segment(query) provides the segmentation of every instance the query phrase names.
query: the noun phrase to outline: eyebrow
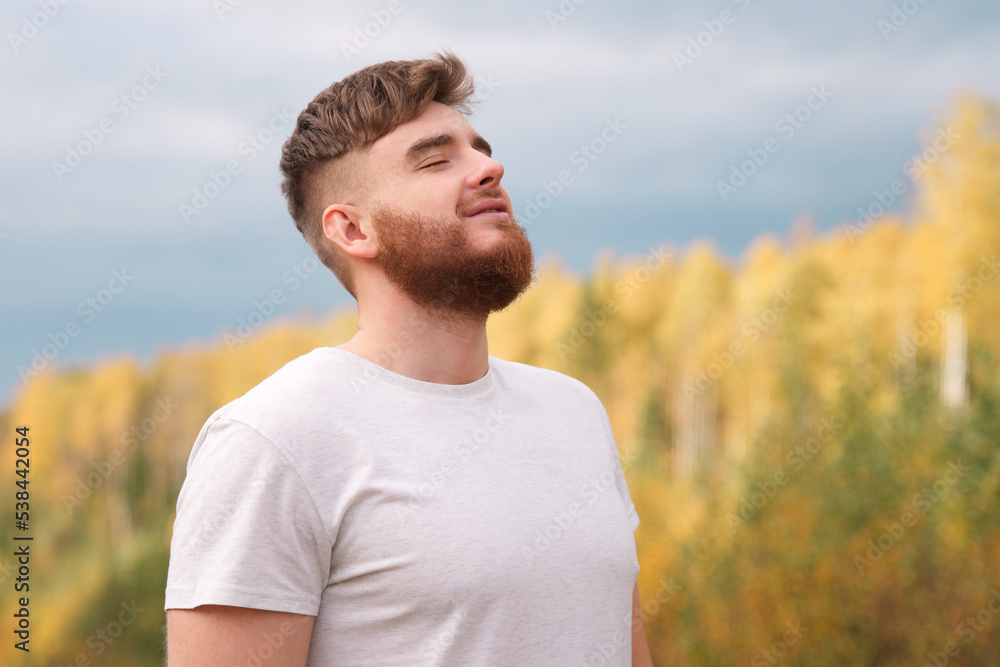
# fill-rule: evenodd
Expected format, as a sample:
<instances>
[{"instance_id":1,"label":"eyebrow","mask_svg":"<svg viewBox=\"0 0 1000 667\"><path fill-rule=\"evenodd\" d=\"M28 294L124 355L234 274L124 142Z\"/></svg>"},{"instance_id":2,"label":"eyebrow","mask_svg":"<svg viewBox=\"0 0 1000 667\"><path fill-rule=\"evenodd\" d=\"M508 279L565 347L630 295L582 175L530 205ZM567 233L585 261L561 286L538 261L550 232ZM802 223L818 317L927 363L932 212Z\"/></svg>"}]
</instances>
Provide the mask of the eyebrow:
<instances>
[{"instance_id":1,"label":"eyebrow","mask_svg":"<svg viewBox=\"0 0 1000 667\"><path fill-rule=\"evenodd\" d=\"M430 150L458 142L454 134L448 133L442 133L435 135L423 138L412 144L406 152L406 158L407 162L416 162L421 155ZM481 136L477 134L473 138L471 144L473 148L482 152L488 156L492 156L492 149L489 143Z\"/></svg>"}]
</instances>

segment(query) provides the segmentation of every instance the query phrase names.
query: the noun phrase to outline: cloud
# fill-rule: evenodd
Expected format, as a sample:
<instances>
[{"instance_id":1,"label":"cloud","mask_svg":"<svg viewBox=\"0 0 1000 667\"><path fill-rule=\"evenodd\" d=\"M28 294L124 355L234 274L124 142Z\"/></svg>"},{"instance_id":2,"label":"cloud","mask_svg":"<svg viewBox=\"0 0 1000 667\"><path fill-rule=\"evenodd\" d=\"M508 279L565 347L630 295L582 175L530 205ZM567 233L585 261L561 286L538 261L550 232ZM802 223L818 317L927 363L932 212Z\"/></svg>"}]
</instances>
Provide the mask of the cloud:
<instances>
[{"instance_id":1,"label":"cloud","mask_svg":"<svg viewBox=\"0 0 1000 667\"><path fill-rule=\"evenodd\" d=\"M0 165L0 280L19 287L0 294L0 304L24 324L4 362L9 369L58 320L70 290L99 282L110 268L135 258L146 271L133 290L135 303L190 320L163 328L171 337L203 335L226 325L217 305L262 271L276 270L306 248L284 211L277 164L283 129L252 160L239 147L267 125L276 106L296 114L318 91L365 64L452 49L495 88L471 119L508 168L504 180L519 209L537 198L562 170L573 170L574 181L544 212L529 231L540 255L559 252L573 269L587 269L599 249L610 246L629 253L666 240L681 245L706 235L734 257L759 233L782 231L804 210L812 211L821 229L841 221L899 174L901 163L917 149L919 132L938 123L957 93L968 90L1000 99L993 63L1000 61L1000 8L967 1L926 4L885 37L879 26L900 2L813 4L721 1L712 5L594 0L577 3L520 0L492 7L432 0L401 0L395 15L379 0L355 4L302 0L278 4L244 0L220 17L210 0L140 3L94 0L67 4L15 52L9 42L40 9L35 2L7 3L0 10L8 45L0 66L7 103L0 108L0 147L6 159ZM813 85L827 85L835 94L730 201L722 201L715 185L775 131L776 121L803 103ZM121 301L121 322L137 322L121 339L135 349L154 349L160 339L132 301ZM178 211L235 159L241 169L189 223ZM109 117L115 127L61 180L52 167ZM125 119L115 115L112 105L142 82L150 66L169 73ZM615 117L628 128L582 171L573 159ZM234 283L225 293L192 289L190 279L221 280L220 272ZM693 38L702 40L702 53L682 69L676 62ZM190 303L170 302L155 285L175 285ZM323 292L301 292L302 306L323 307ZM76 352L85 357L101 345L81 339ZM718 35L721 11L735 16ZM335 290L326 292L334 302L345 297ZM238 260L219 270L221 258Z\"/></svg>"}]
</instances>

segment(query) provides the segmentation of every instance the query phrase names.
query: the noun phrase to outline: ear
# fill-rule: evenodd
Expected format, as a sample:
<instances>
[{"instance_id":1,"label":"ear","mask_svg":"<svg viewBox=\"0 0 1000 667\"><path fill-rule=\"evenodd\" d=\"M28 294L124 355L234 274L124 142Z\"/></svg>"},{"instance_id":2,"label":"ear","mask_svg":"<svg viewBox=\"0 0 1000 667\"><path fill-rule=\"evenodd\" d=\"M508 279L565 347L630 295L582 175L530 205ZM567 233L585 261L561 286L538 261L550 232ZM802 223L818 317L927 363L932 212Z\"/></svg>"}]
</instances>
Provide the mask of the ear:
<instances>
[{"instance_id":1,"label":"ear","mask_svg":"<svg viewBox=\"0 0 1000 667\"><path fill-rule=\"evenodd\" d=\"M333 204L326 208L323 214L322 222L325 236L331 241L337 245L348 255L361 258L371 259L377 257L380 251L374 231L370 223L370 219L364 211L358 207L347 204Z\"/></svg>"}]
</instances>

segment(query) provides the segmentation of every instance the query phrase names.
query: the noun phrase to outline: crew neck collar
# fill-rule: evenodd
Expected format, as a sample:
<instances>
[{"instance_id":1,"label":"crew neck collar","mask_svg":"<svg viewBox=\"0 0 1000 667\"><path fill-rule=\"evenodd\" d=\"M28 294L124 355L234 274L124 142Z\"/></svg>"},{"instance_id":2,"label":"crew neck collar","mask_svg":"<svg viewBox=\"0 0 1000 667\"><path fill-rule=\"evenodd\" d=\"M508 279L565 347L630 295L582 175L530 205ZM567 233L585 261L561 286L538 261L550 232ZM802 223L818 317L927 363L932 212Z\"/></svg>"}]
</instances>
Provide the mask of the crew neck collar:
<instances>
[{"instance_id":1,"label":"crew neck collar","mask_svg":"<svg viewBox=\"0 0 1000 667\"><path fill-rule=\"evenodd\" d=\"M445 384L422 381L396 373L353 353L339 348L325 347L317 349L334 356L362 370L364 379L373 382L383 382L406 390L433 396L461 398L476 396L488 391L494 383L493 357L488 357L488 370L481 378L465 384Z\"/></svg>"}]
</instances>

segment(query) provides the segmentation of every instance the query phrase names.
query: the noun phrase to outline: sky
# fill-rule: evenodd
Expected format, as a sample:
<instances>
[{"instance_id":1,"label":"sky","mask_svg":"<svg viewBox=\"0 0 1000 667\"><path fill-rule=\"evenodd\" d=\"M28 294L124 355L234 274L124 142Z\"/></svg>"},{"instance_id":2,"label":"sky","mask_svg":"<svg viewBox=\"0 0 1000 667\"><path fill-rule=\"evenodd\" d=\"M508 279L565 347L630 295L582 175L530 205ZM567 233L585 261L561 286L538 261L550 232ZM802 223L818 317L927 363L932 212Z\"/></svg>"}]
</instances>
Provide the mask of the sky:
<instances>
[{"instance_id":1,"label":"sky","mask_svg":"<svg viewBox=\"0 0 1000 667\"><path fill-rule=\"evenodd\" d=\"M447 48L463 58L476 77L479 103L470 121L505 166L504 183L540 259L555 259L583 275L603 253L642 256L664 243L681 248L707 240L735 264L761 234L786 238L795 221L808 217L819 233L836 233L904 173L903 166L945 122L959 94L969 93L1000 101L1000 5L986 2L925 0L807 3L724 0L703 3L591 0L485 3L420 0L329 1L179 0L132 3L116 0L9 0L0 9L4 43L0 48L0 147L0 406L10 402L34 366L87 364L125 353L147 361L164 348L216 342L256 310L270 318L319 316L354 302L328 271L318 264L288 215L279 187L279 151L299 112L318 92L357 69L386 60L421 58ZM912 193L906 192L891 207L905 211Z\"/></svg>"}]
</instances>

